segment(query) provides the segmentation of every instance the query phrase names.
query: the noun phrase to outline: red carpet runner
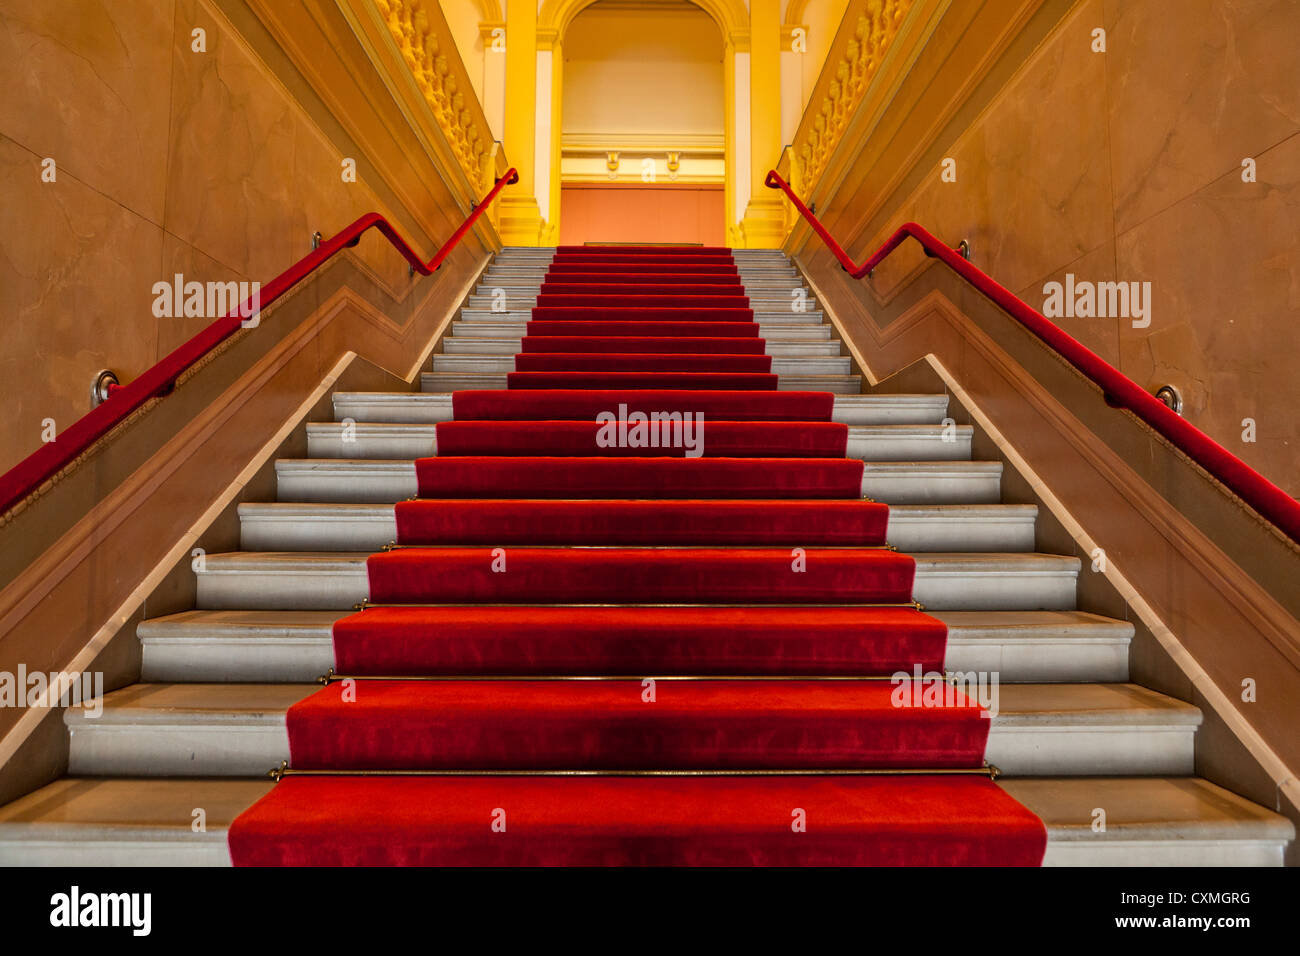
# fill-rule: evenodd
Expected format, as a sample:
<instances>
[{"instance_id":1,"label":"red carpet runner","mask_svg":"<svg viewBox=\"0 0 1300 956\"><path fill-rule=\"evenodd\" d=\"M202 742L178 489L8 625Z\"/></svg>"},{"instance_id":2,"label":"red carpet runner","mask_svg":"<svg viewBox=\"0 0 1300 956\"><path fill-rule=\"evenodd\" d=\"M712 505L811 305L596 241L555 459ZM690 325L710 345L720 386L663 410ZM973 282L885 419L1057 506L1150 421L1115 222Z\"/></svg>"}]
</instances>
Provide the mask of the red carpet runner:
<instances>
[{"instance_id":1,"label":"red carpet runner","mask_svg":"<svg viewBox=\"0 0 1300 956\"><path fill-rule=\"evenodd\" d=\"M455 393L454 420L437 426L437 456L416 462L419 499L396 504L398 547L367 559L372 605L335 625L336 680L289 710L291 768L344 775L287 777L232 825L228 845L241 865L1037 865L1046 847L1044 825L985 776L953 772L981 768L990 721L961 696L923 706L886 678L899 671L942 669L947 629L911 605L914 561L884 547L889 509L861 498L863 462L845 458L848 429L834 421L829 393L781 391L729 250L560 247L549 270L506 390Z\"/></svg>"}]
</instances>

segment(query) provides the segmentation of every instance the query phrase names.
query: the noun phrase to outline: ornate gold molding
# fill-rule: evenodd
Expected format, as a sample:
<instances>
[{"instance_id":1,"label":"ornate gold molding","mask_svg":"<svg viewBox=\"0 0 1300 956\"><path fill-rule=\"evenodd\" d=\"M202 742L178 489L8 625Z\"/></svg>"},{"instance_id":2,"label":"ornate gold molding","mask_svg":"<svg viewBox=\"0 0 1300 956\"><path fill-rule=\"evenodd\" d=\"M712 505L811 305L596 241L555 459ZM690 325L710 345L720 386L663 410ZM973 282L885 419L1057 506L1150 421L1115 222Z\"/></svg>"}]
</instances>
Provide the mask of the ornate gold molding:
<instances>
[{"instance_id":1,"label":"ornate gold molding","mask_svg":"<svg viewBox=\"0 0 1300 956\"><path fill-rule=\"evenodd\" d=\"M827 60L793 144L799 188L806 192L816 184L878 71L890 47L896 39L914 0L853 0Z\"/></svg>"},{"instance_id":2,"label":"ornate gold molding","mask_svg":"<svg viewBox=\"0 0 1300 956\"><path fill-rule=\"evenodd\" d=\"M495 170L493 138L462 63L449 27L438 4L432 0L373 0L374 5L391 34L401 55L467 178L481 189L492 182Z\"/></svg>"}]
</instances>

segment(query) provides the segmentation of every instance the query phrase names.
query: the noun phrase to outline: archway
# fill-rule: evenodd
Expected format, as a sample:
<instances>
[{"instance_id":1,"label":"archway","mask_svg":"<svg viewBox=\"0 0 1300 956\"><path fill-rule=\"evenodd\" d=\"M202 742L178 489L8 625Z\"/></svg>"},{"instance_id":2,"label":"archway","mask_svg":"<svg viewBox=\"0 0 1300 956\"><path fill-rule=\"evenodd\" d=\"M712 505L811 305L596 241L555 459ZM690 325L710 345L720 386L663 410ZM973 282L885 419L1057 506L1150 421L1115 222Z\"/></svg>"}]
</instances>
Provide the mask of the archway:
<instances>
[{"instance_id":1,"label":"archway","mask_svg":"<svg viewBox=\"0 0 1300 956\"><path fill-rule=\"evenodd\" d=\"M539 86L538 184L550 241L617 241L630 238L726 243L728 223L737 220L731 187L736 143L732 103L735 50L748 44L748 14L741 0L669 0L651 5L643 0L545 0L538 14ZM546 84L550 92L548 113L543 98ZM631 222L622 233L614 227Z\"/></svg>"}]
</instances>

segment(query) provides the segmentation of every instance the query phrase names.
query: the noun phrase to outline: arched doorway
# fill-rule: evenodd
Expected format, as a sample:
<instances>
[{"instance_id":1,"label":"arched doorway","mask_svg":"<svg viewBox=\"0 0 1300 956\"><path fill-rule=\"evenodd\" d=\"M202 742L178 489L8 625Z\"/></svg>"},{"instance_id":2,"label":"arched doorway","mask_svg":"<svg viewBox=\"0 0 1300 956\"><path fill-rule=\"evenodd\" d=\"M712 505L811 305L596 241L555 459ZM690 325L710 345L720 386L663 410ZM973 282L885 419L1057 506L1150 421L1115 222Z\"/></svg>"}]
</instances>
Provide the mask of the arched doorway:
<instances>
[{"instance_id":1,"label":"arched doorway","mask_svg":"<svg viewBox=\"0 0 1300 956\"><path fill-rule=\"evenodd\" d=\"M537 143L540 163L549 167L545 215L551 225L549 240L563 243L641 241L727 243L727 224L736 220L729 175L735 151L732 80L737 39L748 37L745 7L734 0L546 0L538 15L539 95L546 79L551 89L547 156L541 134Z\"/></svg>"}]
</instances>

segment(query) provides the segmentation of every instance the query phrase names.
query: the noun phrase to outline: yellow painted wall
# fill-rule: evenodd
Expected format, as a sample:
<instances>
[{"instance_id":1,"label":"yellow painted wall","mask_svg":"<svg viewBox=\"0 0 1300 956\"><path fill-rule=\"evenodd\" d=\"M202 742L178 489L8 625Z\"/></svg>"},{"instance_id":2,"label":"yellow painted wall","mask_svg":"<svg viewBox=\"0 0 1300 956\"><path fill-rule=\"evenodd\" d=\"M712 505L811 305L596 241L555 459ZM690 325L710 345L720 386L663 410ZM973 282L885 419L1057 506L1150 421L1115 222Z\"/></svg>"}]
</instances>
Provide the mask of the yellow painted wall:
<instances>
[{"instance_id":1,"label":"yellow painted wall","mask_svg":"<svg viewBox=\"0 0 1300 956\"><path fill-rule=\"evenodd\" d=\"M483 18L483 10L477 0L439 0L440 7L453 33L458 52L470 77L475 96L486 107L484 91L484 50L478 27Z\"/></svg>"},{"instance_id":2,"label":"yellow painted wall","mask_svg":"<svg viewBox=\"0 0 1300 956\"><path fill-rule=\"evenodd\" d=\"M802 93L800 103L801 109L807 107L808 100L821 72L832 41L843 17L849 0L808 0L800 20L807 28L807 52L801 56L799 62Z\"/></svg>"},{"instance_id":3,"label":"yellow painted wall","mask_svg":"<svg viewBox=\"0 0 1300 956\"><path fill-rule=\"evenodd\" d=\"M695 134L724 135L723 39L713 20L697 7L682 5L656 12L605 7L599 2L576 16L564 40L563 133L617 137L623 134Z\"/></svg>"}]
</instances>

